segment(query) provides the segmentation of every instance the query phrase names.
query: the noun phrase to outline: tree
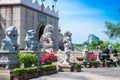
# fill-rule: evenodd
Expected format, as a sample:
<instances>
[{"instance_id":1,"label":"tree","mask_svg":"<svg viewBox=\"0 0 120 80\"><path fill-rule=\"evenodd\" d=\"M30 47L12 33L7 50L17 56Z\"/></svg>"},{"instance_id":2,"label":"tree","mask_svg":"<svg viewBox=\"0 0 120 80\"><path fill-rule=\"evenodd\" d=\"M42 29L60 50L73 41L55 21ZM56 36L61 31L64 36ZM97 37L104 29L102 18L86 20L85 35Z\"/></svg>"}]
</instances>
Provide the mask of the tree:
<instances>
[{"instance_id":1,"label":"tree","mask_svg":"<svg viewBox=\"0 0 120 80\"><path fill-rule=\"evenodd\" d=\"M105 21L107 22L105 22L106 28L107 30L103 32L107 35L109 35L107 36L111 39L120 38L120 23L116 24L114 24L110 22Z\"/></svg>"},{"instance_id":2,"label":"tree","mask_svg":"<svg viewBox=\"0 0 120 80\"><path fill-rule=\"evenodd\" d=\"M102 42L104 43L100 44L100 48L103 49L107 47L108 47L109 43L110 45L111 43L107 41L108 42Z\"/></svg>"}]
</instances>

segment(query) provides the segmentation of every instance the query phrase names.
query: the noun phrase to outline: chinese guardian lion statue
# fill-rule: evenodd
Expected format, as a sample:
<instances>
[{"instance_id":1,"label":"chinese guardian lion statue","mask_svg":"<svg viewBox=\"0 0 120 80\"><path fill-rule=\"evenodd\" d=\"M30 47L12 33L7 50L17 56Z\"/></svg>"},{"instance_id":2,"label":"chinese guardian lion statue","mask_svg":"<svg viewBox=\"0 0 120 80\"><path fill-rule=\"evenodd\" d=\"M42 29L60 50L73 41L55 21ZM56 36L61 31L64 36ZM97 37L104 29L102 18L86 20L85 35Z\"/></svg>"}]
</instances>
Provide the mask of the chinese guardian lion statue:
<instances>
[{"instance_id":1,"label":"chinese guardian lion statue","mask_svg":"<svg viewBox=\"0 0 120 80\"><path fill-rule=\"evenodd\" d=\"M15 26L11 26L7 28L6 27L5 33L5 37L6 38L2 39L1 44L2 42L1 50L15 51L19 51L19 46L17 42L18 34L17 28Z\"/></svg>"},{"instance_id":2,"label":"chinese guardian lion statue","mask_svg":"<svg viewBox=\"0 0 120 80\"><path fill-rule=\"evenodd\" d=\"M36 32L33 30L28 30L25 40L25 50L32 51L40 51L40 45L38 41L36 39Z\"/></svg>"}]
</instances>

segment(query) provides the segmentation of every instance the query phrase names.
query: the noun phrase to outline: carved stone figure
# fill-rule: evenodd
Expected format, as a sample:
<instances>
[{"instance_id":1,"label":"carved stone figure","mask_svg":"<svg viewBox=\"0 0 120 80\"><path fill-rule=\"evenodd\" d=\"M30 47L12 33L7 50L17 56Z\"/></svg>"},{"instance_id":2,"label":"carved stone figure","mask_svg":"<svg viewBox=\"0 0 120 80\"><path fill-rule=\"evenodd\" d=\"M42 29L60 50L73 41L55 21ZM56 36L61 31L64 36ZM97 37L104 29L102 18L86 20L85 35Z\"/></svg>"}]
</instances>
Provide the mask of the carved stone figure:
<instances>
[{"instance_id":1,"label":"carved stone figure","mask_svg":"<svg viewBox=\"0 0 120 80\"><path fill-rule=\"evenodd\" d=\"M44 51L49 52L53 51L54 44L53 37L53 33L54 27L52 25L48 24L45 28L43 33L40 39L41 47Z\"/></svg>"},{"instance_id":2,"label":"carved stone figure","mask_svg":"<svg viewBox=\"0 0 120 80\"><path fill-rule=\"evenodd\" d=\"M64 51L73 51L74 49L73 45L71 41L71 39L72 33L71 33L68 31L67 30L64 34L63 40L64 46Z\"/></svg>"},{"instance_id":3,"label":"carved stone figure","mask_svg":"<svg viewBox=\"0 0 120 80\"><path fill-rule=\"evenodd\" d=\"M40 45L38 41L36 39L36 32L33 30L28 30L25 40L25 50L32 51L40 51Z\"/></svg>"},{"instance_id":4,"label":"carved stone figure","mask_svg":"<svg viewBox=\"0 0 120 80\"><path fill-rule=\"evenodd\" d=\"M74 50L73 47L71 40L72 33L71 33L68 31L67 30L64 34L63 41L64 45L65 57L63 64L70 64L70 52Z\"/></svg>"},{"instance_id":5,"label":"carved stone figure","mask_svg":"<svg viewBox=\"0 0 120 80\"><path fill-rule=\"evenodd\" d=\"M2 44L1 49L2 50L14 51L18 51L19 50L19 46L17 42L18 34L17 28L15 26L11 26L7 28L6 27L5 33L5 37L6 38L2 39L1 44Z\"/></svg>"}]
</instances>

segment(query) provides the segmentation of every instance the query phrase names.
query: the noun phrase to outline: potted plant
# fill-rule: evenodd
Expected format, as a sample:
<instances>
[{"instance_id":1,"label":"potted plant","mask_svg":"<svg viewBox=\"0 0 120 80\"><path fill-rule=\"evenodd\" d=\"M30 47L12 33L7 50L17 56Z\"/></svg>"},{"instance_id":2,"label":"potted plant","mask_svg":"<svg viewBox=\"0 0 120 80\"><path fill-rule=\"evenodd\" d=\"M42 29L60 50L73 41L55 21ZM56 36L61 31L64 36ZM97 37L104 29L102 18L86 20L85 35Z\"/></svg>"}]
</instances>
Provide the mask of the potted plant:
<instances>
[{"instance_id":1,"label":"potted plant","mask_svg":"<svg viewBox=\"0 0 120 80\"><path fill-rule=\"evenodd\" d=\"M105 60L104 65L104 67L109 67L110 63L110 61L109 60Z\"/></svg>"},{"instance_id":2,"label":"potted plant","mask_svg":"<svg viewBox=\"0 0 120 80\"><path fill-rule=\"evenodd\" d=\"M97 61L93 60L95 61L90 61L89 66L93 68L98 67L98 65Z\"/></svg>"},{"instance_id":3,"label":"potted plant","mask_svg":"<svg viewBox=\"0 0 120 80\"><path fill-rule=\"evenodd\" d=\"M31 64L36 64L38 61L38 56L37 58L36 54L29 53L23 54L25 53L19 53L18 56L19 54L19 58L20 62L24 64L24 67L31 67L33 65Z\"/></svg>"},{"instance_id":4,"label":"potted plant","mask_svg":"<svg viewBox=\"0 0 120 80\"><path fill-rule=\"evenodd\" d=\"M81 64L75 63L73 67L73 71L76 72L80 72L81 70Z\"/></svg>"}]
</instances>

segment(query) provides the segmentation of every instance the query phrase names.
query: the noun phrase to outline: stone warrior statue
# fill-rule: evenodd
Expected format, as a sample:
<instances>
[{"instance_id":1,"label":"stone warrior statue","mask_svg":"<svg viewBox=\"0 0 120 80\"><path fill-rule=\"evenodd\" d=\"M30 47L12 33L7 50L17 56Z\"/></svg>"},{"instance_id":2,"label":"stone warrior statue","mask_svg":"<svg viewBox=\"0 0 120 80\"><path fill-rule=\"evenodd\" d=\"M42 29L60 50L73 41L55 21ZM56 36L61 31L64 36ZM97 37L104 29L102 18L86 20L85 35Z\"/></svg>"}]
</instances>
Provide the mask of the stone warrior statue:
<instances>
[{"instance_id":1,"label":"stone warrior statue","mask_svg":"<svg viewBox=\"0 0 120 80\"><path fill-rule=\"evenodd\" d=\"M18 51L19 50L19 46L17 42L18 34L17 28L15 26L12 26L8 27L5 31L5 38L0 42L2 43L1 50L5 50L14 51Z\"/></svg>"},{"instance_id":2,"label":"stone warrior statue","mask_svg":"<svg viewBox=\"0 0 120 80\"><path fill-rule=\"evenodd\" d=\"M72 33L68 31L67 30L64 34L63 41L64 45L65 57L63 64L69 64L70 62L70 52L74 50L73 45L71 41L71 39Z\"/></svg>"},{"instance_id":3,"label":"stone warrior statue","mask_svg":"<svg viewBox=\"0 0 120 80\"><path fill-rule=\"evenodd\" d=\"M53 33L54 27L52 25L48 24L45 28L43 33L40 39L41 47L43 51L49 52L53 51L54 44L53 37Z\"/></svg>"},{"instance_id":4,"label":"stone warrior statue","mask_svg":"<svg viewBox=\"0 0 120 80\"><path fill-rule=\"evenodd\" d=\"M38 41L36 39L36 32L33 30L28 30L25 40L25 50L32 51L40 51L40 45Z\"/></svg>"}]
</instances>

